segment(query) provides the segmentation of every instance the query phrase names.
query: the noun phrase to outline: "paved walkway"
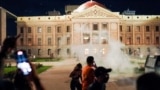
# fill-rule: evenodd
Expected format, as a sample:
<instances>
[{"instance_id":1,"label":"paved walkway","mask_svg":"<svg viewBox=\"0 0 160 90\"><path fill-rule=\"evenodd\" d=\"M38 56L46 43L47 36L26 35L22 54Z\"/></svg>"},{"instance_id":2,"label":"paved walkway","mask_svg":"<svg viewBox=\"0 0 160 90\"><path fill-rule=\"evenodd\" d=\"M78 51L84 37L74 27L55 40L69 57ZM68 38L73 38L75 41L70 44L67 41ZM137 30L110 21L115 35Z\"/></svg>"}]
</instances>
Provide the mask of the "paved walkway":
<instances>
[{"instance_id":1,"label":"paved walkway","mask_svg":"<svg viewBox=\"0 0 160 90\"><path fill-rule=\"evenodd\" d=\"M53 65L53 67L44 72L39 75L40 79L41 77L41 82L42 82L46 90L70 90L69 86L70 82L70 80L69 75L72 70L74 67L74 66L79 62L73 59L68 59L63 61L57 62L46 62L42 64L47 65ZM117 74L119 75L113 74L111 72L111 77L109 83L107 83L107 90L136 90L135 87L135 80L136 80L134 76L127 74L123 75Z\"/></svg>"}]
</instances>

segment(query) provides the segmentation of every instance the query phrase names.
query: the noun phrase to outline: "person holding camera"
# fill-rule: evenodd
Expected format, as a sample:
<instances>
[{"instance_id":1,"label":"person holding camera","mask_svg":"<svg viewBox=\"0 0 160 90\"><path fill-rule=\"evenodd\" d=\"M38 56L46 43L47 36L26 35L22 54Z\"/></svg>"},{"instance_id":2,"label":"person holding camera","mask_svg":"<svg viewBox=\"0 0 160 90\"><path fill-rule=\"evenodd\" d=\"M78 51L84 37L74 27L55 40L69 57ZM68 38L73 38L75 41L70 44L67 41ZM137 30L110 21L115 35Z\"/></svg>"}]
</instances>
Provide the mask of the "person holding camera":
<instances>
[{"instance_id":1,"label":"person holding camera","mask_svg":"<svg viewBox=\"0 0 160 90\"><path fill-rule=\"evenodd\" d=\"M13 53L16 48L16 45L17 39L21 36L19 35L15 37L9 37L5 38L2 44L0 52L0 90L15 90L14 84L9 80L6 80L4 77L4 64L5 60L9 54L10 55L13 54Z\"/></svg>"},{"instance_id":2,"label":"person holding camera","mask_svg":"<svg viewBox=\"0 0 160 90\"><path fill-rule=\"evenodd\" d=\"M88 90L106 90L106 83L108 82L109 78L109 74L107 74L113 70L109 68L110 69L107 69L101 66L102 67L97 67L95 71L95 81L91 84L90 85Z\"/></svg>"},{"instance_id":3,"label":"person holding camera","mask_svg":"<svg viewBox=\"0 0 160 90\"><path fill-rule=\"evenodd\" d=\"M9 37L5 38L1 47L0 54L0 90L16 90L15 85L12 81L6 80L4 78L4 63L7 56L10 55L14 54L14 53L16 50L17 44L17 40L20 36L20 34L17 36L13 37ZM39 78L34 69L33 70L30 74L29 76L26 76L28 77L22 75L22 77L20 76L16 77L20 79L18 80L23 80L21 79L25 77L28 78L28 82L27 80L28 83L33 82L35 84L36 90L44 90L44 89L41 83ZM21 73L21 71L19 71L19 68L17 73ZM22 90L26 89L24 88L22 89L20 90ZM31 66L33 65L31 64L30 62ZM30 67L32 68L34 67Z\"/></svg>"}]
</instances>

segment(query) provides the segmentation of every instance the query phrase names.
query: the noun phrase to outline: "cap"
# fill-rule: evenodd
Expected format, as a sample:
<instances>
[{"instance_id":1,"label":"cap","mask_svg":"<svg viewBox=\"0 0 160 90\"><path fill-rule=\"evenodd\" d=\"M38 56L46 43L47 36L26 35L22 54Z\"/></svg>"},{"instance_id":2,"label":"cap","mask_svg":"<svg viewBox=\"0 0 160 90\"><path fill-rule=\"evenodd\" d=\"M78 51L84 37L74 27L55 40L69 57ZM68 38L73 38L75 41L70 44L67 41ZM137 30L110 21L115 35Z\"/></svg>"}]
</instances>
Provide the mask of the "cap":
<instances>
[{"instance_id":1,"label":"cap","mask_svg":"<svg viewBox=\"0 0 160 90\"><path fill-rule=\"evenodd\" d=\"M95 70L95 76L97 77L104 74L107 74L113 70L110 68L101 67L97 67Z\"/></svg>"}]
</instances>

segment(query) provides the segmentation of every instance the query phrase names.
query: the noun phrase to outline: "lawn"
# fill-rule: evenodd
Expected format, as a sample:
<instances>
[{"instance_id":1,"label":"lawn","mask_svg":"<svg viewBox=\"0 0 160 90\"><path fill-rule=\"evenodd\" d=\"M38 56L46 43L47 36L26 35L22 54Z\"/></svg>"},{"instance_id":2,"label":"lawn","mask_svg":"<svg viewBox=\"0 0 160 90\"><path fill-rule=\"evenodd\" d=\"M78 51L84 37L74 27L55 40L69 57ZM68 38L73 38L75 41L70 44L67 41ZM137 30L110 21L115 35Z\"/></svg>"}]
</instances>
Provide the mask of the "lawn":
<instances>
[{"instance_id":1,"label":"lawn","mask_svg":"<svg viewBox=\"0 0 160 90\"><path fill-rule=\"evenodd\" d=\"M13 80L15 73L15 72L17 68L16 66L11 66L9 67L5 67L4 70L4 78L6 78L10 80ZM36 72L39 74L45 71L51 67L53 66L46 66L40 65L40 66L36 68Z\"/></svg>"},{"instance_id":2,"label":"lawn","mask_svg":"<svg viewBox=\"0 0 160 90\"><path fill-rule=\"evenodd\" d=\"M41 66L43 67L39 67L37 70L38 75L39 74L43 72L52 67L53 66Z\"/></svg>"},{"instance_id":3,"label":"lawn","mask_svg":"<svg viewBox=\"0 0 160 90\"><path fill-rule=\"evenodd\" d=\"M39 58L31 59L32 62L50 62L59 61L63 60L63 59L59 57L60 58Z\"/></svg>"},{"instance_id":4,"label":"lawn","mask_svg":"<svg viewBox=\"0 0 160 90\"><path fill-rule=\"evenodd\" d=\"M13 67L5 67L4 70L4 74L8 74L7 73L16 71L17 67L15 66L11 66ZM53 66L42 66L36 69L38 74L39 74L45 71L51 67Z\"/></svg>"},{"instance_id":5,"label":"lawn","mask_svg":"<svg viewBox=\"0 0 160 90\"><path fill-rule=\"evenodd\" d=\"M16 71L17 66L16 68L16 66L11 66L13 67L5 67L4 70L4 74L6 74L10 72Z\"/></svg>"}]
</instances>

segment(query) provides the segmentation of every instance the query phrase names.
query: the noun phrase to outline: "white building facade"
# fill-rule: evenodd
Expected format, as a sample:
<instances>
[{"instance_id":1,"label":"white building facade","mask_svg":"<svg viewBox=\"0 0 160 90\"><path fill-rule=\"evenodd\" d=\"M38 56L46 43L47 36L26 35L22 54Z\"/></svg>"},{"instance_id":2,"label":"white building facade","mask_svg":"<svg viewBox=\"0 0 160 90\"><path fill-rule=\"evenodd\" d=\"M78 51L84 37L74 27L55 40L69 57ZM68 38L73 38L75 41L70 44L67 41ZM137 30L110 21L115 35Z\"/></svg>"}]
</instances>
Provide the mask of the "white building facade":
<instances>
[{"instance_id":1,"label":"white building facade","mask_svg":"<svg viewBox=\"0 0 160 90\"><path fill-rule=\"evenodd\" d=\"M160 15L122 15L118 12L113 12L105 7L105 6L97 2L93 1L89 1L81 5L70 14L69 15L55 16L23 16L17 18L17 34L22 34L18 42L18 48L27 50L29 55L34 55L37 57L66 57L70 58L80 54L85 55L92 55L97 53L106 54L108 50L110 41L115 41L123 43L125 46L124 48L125 52L131 55L142 55L153 54L158 53L160 42Z\"/></svg>"}]
</instances>

